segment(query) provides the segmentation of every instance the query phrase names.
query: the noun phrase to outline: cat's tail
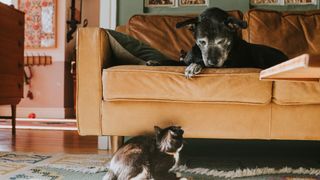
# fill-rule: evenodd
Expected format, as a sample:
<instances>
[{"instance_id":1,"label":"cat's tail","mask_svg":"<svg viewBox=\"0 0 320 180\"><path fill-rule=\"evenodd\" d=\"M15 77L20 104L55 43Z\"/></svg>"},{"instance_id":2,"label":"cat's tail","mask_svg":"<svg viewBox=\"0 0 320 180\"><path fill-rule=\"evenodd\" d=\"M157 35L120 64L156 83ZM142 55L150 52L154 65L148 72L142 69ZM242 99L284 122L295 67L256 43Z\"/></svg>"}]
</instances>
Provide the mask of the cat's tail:
<instances>
[{"instance_id":1,"label":"cat's tail","mask_svg":"<svg viewBox=\"0 0 320 180\"><path fill-rule=\"evenodd\" d=\"M117 180L117 176L116 175L112 170L108 169L107 173L105 175L102 180Z\"/></svg>"}]
</instances>

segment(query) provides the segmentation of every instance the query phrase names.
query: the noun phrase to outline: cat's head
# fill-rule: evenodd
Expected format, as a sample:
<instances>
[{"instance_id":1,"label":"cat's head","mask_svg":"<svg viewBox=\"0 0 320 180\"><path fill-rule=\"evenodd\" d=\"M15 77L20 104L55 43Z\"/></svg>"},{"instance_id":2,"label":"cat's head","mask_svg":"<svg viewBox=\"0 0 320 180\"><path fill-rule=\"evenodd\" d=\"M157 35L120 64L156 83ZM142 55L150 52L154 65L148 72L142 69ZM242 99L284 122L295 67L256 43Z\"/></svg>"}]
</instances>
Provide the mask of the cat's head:
<instances>
[{"instance_id":1,"label":"cat's head","mask_svg":"<svg viewBox=\"0 0 320 180\"><path fill-rule=\"evenodd\" d=\"M156 143L161 152L165 152L174 153L181 149L183 144L183 135L184 131L178 126L172 126L162 129L160 127L156 126L154 127L155 131Z\"/></svg>"}]
</instances>

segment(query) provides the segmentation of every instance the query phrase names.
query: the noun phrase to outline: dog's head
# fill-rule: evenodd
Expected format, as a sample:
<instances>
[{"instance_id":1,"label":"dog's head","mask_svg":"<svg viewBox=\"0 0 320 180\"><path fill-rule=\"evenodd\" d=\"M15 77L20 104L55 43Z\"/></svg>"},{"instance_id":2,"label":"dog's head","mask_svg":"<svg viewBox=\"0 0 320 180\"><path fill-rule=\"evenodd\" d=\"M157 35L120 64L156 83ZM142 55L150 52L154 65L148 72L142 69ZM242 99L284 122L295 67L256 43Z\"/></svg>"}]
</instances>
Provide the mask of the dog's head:
<instances>
[{"instance_id":1,"label":"dog's head","mask_svg":"<svg viewBox=\"0 0 320 180\"><path fill-rule=\"evenodd\" d=\"M247 28L247 22L235 18L228 15L228 13L218 8L208 8L197 17L181 22L177 23L176 27L179 28L187 26L191 26L193 32L195 37L197 46L200 48L203 60L206 67L222 67L224 63L227 59L233 44L234 37L238 28Z\"/></svg>"}]
</instances>

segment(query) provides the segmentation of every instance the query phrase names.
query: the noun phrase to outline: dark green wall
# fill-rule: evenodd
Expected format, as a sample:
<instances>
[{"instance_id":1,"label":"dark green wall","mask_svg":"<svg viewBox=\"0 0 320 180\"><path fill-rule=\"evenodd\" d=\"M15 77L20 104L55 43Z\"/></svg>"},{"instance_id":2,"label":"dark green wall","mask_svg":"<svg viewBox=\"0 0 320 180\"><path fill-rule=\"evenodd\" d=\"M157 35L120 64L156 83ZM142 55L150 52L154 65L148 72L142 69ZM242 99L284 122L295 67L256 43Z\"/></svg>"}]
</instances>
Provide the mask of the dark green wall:
<instances>
[{"instance_id":1,"label":"dark green wall","mask_svg":"<svg viewBox=\"0 0 320 180\"><path fill-rule=\"evenodd\" d=\"M128 20L132 15L137 14L149 13L154 14L190 14L199 13L207 7L188 7L166 8L144 8L144 0L118 0L118 17L117 24L119 25L126 24ZM249 8L249 0L209 0L209 7L219 7L226 10L240 10L245 13ZM255 8L272 9L281 11L294 10L301 10L320 9L319 6L320 0L316 0L318 1L317 5L299 5L277 6L272 5L270 6L258 6Z\"/></svg>"},{"instance_id":2,"label":"dark green wall","mask_svg":"<svg viewBox=\"0 0 320 180\"><path fill-rule=\"evenodd\" d=\"M199 13L205 9L207 7L188 7L166 8L144 8L144 0L118 0L118 25L126 24L128 20L132 15L137 14L149 13L154 14L182 14ZM249 0L209 0L209 7L213 7L214 6L219 7L226 10L235 10L235 9L243 11L247 11L249 8Z\"/></svg>"},{"instance_id":3,"label":"dark green wall","mask_svg":"<svg viewBox=\"0 0 320 180\"><path fill-rule=\"evenodd\" d=\"M144 10L144 0L118 0L118 4L117 15L118 19L117 20L117 25L121 25L126 24L128 20L132 15L137 14L142 14Z\"/></svg>"}]
</instances>

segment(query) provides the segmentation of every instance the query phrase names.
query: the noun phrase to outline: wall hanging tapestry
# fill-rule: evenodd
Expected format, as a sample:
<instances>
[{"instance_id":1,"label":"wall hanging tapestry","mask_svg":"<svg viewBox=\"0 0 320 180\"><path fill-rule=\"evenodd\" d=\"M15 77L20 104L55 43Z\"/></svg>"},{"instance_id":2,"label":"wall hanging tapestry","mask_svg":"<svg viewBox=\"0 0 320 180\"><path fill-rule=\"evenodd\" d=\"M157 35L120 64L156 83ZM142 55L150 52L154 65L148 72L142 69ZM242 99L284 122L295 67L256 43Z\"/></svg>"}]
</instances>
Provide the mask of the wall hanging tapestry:
<instances>
[{"instance_id":1,"label":"wall hanging tapestry","mask_svg":"<svg viewBox=\"0 0 320 180\"><path fill-rule=\"evenodd\" d=\"M18 0L18 8L25 12L25 48L52 48L56 47L56 13L57 5L56 0Z\"/></svg>"}]
</instances>

